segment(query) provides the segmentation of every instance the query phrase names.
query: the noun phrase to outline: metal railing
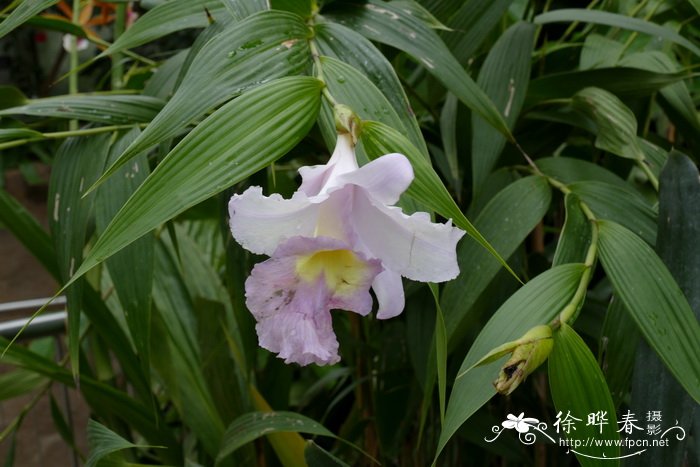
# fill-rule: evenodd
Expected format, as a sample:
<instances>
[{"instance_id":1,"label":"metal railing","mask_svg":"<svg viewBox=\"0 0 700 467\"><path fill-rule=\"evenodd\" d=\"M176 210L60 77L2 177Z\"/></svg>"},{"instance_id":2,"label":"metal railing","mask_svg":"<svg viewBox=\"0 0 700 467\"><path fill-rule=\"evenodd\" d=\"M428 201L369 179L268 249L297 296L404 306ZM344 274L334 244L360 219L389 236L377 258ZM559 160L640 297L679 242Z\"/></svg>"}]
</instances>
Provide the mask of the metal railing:
<instances>
[{"instance_id":1,"label":"metal railing","mask_svg":"<svg viewBox=\"0 0 700 467\"><path fill-rule=\"evenodd\" d=\"M19 312L25 310L37 310L50 301L50 298L41 298L37 299L0 303L0 336L10 340L21 330L25 328L19 339L27 339L54 335L64 331L67 314L65 310L46 312L32 319L31 317L21 318L3 321L3 315ZM65 296L59 296L51 302L51 307L61 306L65 306L66 302Z\"/></svg>"}]
</instances>

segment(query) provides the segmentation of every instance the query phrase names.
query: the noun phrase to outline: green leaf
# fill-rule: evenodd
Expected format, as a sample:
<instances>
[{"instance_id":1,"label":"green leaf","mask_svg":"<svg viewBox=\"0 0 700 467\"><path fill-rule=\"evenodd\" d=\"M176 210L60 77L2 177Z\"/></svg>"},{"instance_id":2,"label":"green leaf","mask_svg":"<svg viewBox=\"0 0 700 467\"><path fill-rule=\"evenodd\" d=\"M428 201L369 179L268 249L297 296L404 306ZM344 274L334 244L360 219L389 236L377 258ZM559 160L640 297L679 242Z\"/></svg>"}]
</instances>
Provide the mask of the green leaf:
<instances>
[{"instance_id":1,"label":"green leaf","mask_svg":"<svg viewBox=\"0 0 700 467\"><path fill-rule=\"evenodd\" d=\"M649 344L654 349L670 371L696 402L700 402L700 361L697 357L700 353L700 325L682 292L663 263L649 245L627 229L610 221L599 221L600 237L599 241L600 257L604 268L614 287L616 292L623 302Z\"/></svg>"},{"instance_id":2,"label":"green leaf","mask_svg":"<svg viewBox=\"0 0 700 467\"><path fill-rule=\"evenodd\" d=\"M439 160L436 159L436 163L450 183L457 194L461 194L463 181L461 176L458 157L457 136L458 100L452 93L448 93L440 115L440 131L442 146L444 149L444 167L439 165ZM432 147L433 155L436 151Z\"/></svg>"},{"instance_id":3,"label":"green leaf","mask_svg":"<svg viewBox=\"0 0 700 467\"><path fill-rule=\"evenodd\" d=\"M231 423L225 432L217 458L217 464L237 449L250 442L261 437L272 433L287 432L305 433L324 436L335 437L335 435L320 424L309 418L299 414L291 412L279 411L275 412L252 412L240 416Z\"/></svg>"},{"instance_id":4,"label":"green leaf","mask_svg":"<svg viewBox=\"0 0 700 467\"><path fill-rule=\"evenodd\" d=\"M583 181L593 181L604 182L632 192L633 188L627 182L610 171L602 167L587 161L568 157L551 157L537 159L536 163L539 169L544 173L563 183L568 184Z\"/></svg>"},{"instance_id":5,"label":"green leaf","mask_svg":"<svg viewBox=\"0 0 700 467\"><path fill-rule=\"evenodd\" d=\"M685 138L689 139L695 145L700 144L700 120L697 115L692 97L685 82L680 81L669 85L660 90L660 102L664 110L679 129ZM659 51L645 51L625 57L623 63L656 72L677 71L681 68L674 58Z\"/></svg>"},{"instance_id":6,"label":"green leaf","mask_svg":"<svg viewBox=\"0 0 700 467\"><path fill-rule=\"evenodd\" d=\"M273 9L288 11L298 15L304 18L310 18L312 11L312 0L270 0L270 8Z\"/></svg>"},{"instance_id":7,"label":"green leaf","mask_svg":"<svg viewBox=\"0 0 700 467\"><path fill-rule=\"evenodd\" d=\"M87 432L88 442L90 446L90 455L85 464L86 467L95 467L101 459L112 453L125 449L141 447L148 447L146 446L139 446L126 440L108 428L92 419L88 419Z\"/></svg>"},{"instance_id":8,"label":"green leaf","mask_svg":"<svg viewBox=\"0 0 700 467\"><path fill-rule=\"evenodd\" d=\"M222 2L233 16L238 20L242 20L258 12L269 9L268 0L221 0Z\"/></svg>"},{"instance_id":9,"label":"green leaf","mask_svg":"<svg viewBox=\"0 0 700 467\"><path fill-rule=\"evenodd\" d=\"M207 10L215 21L221 15L228 15L221 0L171 0L158 5L145 13L110 46L100 56L109 55L142 45L179 30L191 28L205 28L209 23Z\"/></svg>"},{"instance_id":10,"label":"green leaf","mask_svg":"<svg viewBox=\"0 0 700 467\"><path fill-rule=\"evenodd\" d=\"M537 176L530 176L510 184L496 195L479 214L474 223L475 227L492 242L493 247L507 258L511 256L527 236L541 220L549 208L551 197L551 191L545 178ZM459 244L457 253L460 266L460 276L445 285L440 303L444 311L449 343L453 346L460 340L473 322L470 318L470 312L479 297L500 270L500 266L483 247L473 240L467 239Z\"/></svg>"},{"instance_id":11,"label":"green leaf","mask_svg":"<svg viewBox=\"0 0 700 467\"><path fill-rule=\"evenodd\" d=\"M18 139L26 139L24 138L33 139L37 138L42 139L44 134L27 128L11 128L9 129L0 129L0 142L4 141L8 141Z\"/></svg>"},{"instance_id":12,"label":"green leaf","mask_svg":"<svg viewBox=\"0 0 700 467\"><path fill-rule=\"evenodd\" d=\"M311 440L309 440L306 445L304 452L304 457L308 467L349 467L349 464L342 461L324 449L319 446Z\"/></svg>"},{"instance_id":13,"label":"green leaf","mask_svg":"<svg viewBox=\"0 0 700 467\"><path fill-rule=\"evenodd\" d=\"M349 65L330 57L321 57L320 61L323 69L324 79L329 90L338 103L347 105L363 120L373 120L381 122L407 135L415 147L425 147L422 135L417 125L412 125L404 119L400 118L381 91L363 74ZM336 139L336 133L334 121L331 109L327 106L327 111L324 119L327 132L332 132L332 136Z\"/></svg>"},{"instance_id":14,"label":"green leaf","mask_svg":"<svg viewBox=\"0 0 700 467\"><path fill-rule=\"evenodd\" d=\"M34 16L24 23L37 28L50 30L73 35L80 38L86 38L88 37L86 32L81 25L72 23L68 18L59 17L57 16L53 17L43 16Z\"/></svg>"},{"instance_id":15,"label":"green leaf","mask_svg":"<svg viewBox=\"0 0 700 467\"><path fill-rule=\"evenodd\" d=\"M565 436L570 440L581 440L584 444L589 439L614 440L612 447L590 445L577 447L575 452L579 462L583 467L594 466L619 466L619 459L611 459L619 456L619 446L614 446L615 441L620 439L615 412L615 407L602 372L590 350L578 334L565 322L554 335L554 347L548 361L549 381L555 408L562 413L560 421L569 413L579 419ZM601 425L589 424L588 415L604 412L605 423Z\"/></svg>"},{"instance_id":16,"label":"green leaf","mask_svg":"<svg viewBox=\"0 0 700 467\"><path fill-rule=\"evenodd\" d=\"M176 258L159 242L156 249L153 295L154 303L157 310L153 324L151 341L153 346L151 357L155 369L182 419L202 443L204 450L212 457L216 455L225 427L221 414L214 403L211 393L207 387L202 367L201 353L197 341L198 317L189 294L180 274Z\"/></svg>"},{"instance_id":17,"label":"green leaf","mask_svg":"<svg viewBox=\"0 0 700 467\"><path fill-rule=\"evenodd\" d=\"M689 77L685 72L669 73L664 73L620 66L615 67L578 71L570 71L548 74L532 80L528 89L524 108L529 108L542 101L553 99L569 98L582 89L588 87L594 87L601 88L620 96L636 97L649 95L660 89Z\"/></svg>"},{"instance_id":18,"label":"green leaf","mask_svg":"<svg viewBox=\"0 0 700 467\"><path fill-rule=\"evenodd\" d=\"M595 147L629 159L644 160L644 154L637 140L637 120L631 110L614 95L602 89L590 87L579 91L573 98L572 106L595 122L598 128L595 143Z\"/></svg>"},{"instance_id":19,"label":"green leaf","mask_svg":"<svg viewBox=\"0 0 700 467\"><path fill-rule=\"evenodd\" d=\"M32 393L46 383L47 379L36 373L21 369L8 371L0 375L0 401L5 401L20 396Z\"/></svg>"},{"instance_id":20,"label":"green leaf","mask_svg":"<svg viewBox=\"0 0 700 467\"><path fill-rule=\"evenodd\" d=\"M531 57L534 45L535 27L532 23L519 22L512 26L502 34L490 50L479 73L477 83L500 111L509 129L512 129L519 115L529 83ZM476 114L472 119L472 172L473 192L478 193L487 176L496 164L506 142L506 138Z\"/></svg>"},{"instance_id":21,"label":"green leaf","mask_svg":"<svg viewBox=\"0 0 700 467\"><path fill-rule=\"evenodd\" d=\"M613 67L617 65L618 61L623 54L625 47L621 42L598 34L593 33L586 36L579 60L579 69L583 70L597 68Z\"/></svg>"},{"instance_id":22,"label":"green leaf","mask_svg":"<svg viewBox=\"0 0 700 467\"><path fill-rule=\"evenodd\" d=\"M162 110L145 129L139 137L105 173L100 179L99 184L132 157L156 144L176 135L194 120L200 117L206 112L248 89L277 78L302 72L307 66L310 55L306 38L309 29L297 15L279 11L267 11L252 16L241 22L232 24L225 30L213 38L199 51L177 91Z\"/></svg>"},{"instance_id":23,"label":"green leaf","mask_svg":"<svg viewBox=\"0 0 700 467\"><path fill-rule=\"evenodd\" d=\"M323 55L334 57L358 70L376 86L390 104L403 123L408 132L408 137L417 148L428 157L428 152L417 121L404 90L393 67L384 55L366 38L354 31L339 24L333 23L322 23L314 26L315 38L319 51Z\"/></svg>"},{"instance_id":24,"label":"green leaf","mask_svg":"<svg viewBox=\"0 0 700 467\"><path fill-rule=\"evenodd\" d=\"M0 111L0 115L28 115L42 117L54 117L70 119L76 119L93 122L111 124L119 124L151 121L162 108L165 102L153 97L137 95L120 95L116 94L94 95L83 95L63 96L29 100L25 105L10 108Z\"/></svg>"},{"instance_id":25,"label":"green leaf","mask_svg":"<svg viewBox=\"0 0 700 467\"><path fill-rule=\"evenodd\" d=\"M672 151L660 178L659 207L659 228L656 249L683 292L694 312L696 318L700 319L700 251L697 246L700 241L700 179L697 168L688 157L676 151ZM646 342L641 342L637 348L630 404L636 413L645 413L650 410L660 410L667 423L674 419L680 427L690 427L697 405L686 393L665 367ZM687 438L683 440L673 440L673 449L652 449L643 459L650 465L682 465L688 442ZM635 458L629 465L642 466Z\"/></svg>"},{"instance_id":26,"label":"green leaf","mask_svg":"<svg viewBox=\"0 0 700 467\"><path fill-rule=\"evenodd\" d=\"M286 153L306 135L315 120L319 109L321 84L318 80L308 77L291 77L277 80L259 87L224 105L189 133L164 159L113 219L74 276L74 280L113 254L167 220L258 171Z\"/></svg>"},{"instance_id":27,"label":"green leaf","mask_svg":"<svg viewBox=\"0 0 700 467\"><path fill-rule=\"evenodd\" d=\"M569 263L584 263L591 238L591 231L588 220L581 209L579 198L573 193L568 193L565 198L565 204L566 216L564 225L558 241L554 257L552 261L553 266Z\"/></svg>"},{"instance_id":28,"label":"green leaf","mask_svg":"<svg viewBox=\"0 0 700 467\"><path fill-rule=\"evenodd\" d=\"M162 99L169 99L175 91L179 73L182 68L191 49L186 49L181 51L159 64L146 84L143 90L143 95L151 96Z\"/></svg>"},{"instance_id":29,"label":"green leaf","mask_svg":"<svg viewBox=\"0 0 700 467\"><path fill-rule=\"evenodd\" d=\"M578 286L580 278L586 267L581 264L568 264L555 267L539 275L527 283L508 299L491 318L475 340L461 366L450 396L445 421L438 444L436 459L447 443L461 425L496 393L492 383L498 375L499 368L504 359L479 367L471 368L474 364L495 347L519 338L534 326L548 323L570 302Z\"/></svg>"},{"instance_id":30,"label":"green leaf","mask_svg":"<svg viewBox=\"0 0 700 467\"><path fill-rule=\"evenodd\" d=\"M22 105L28 101L27 97L20 91L17 87L8 85L0 85L0 109Z\"/></svg>"},{"instance_id":31,"label":"green leaf","mask_svg":"<svg viewBox=\"0 0 700 467\"><path fill-rule=\"evenodd\" d=\"M4 19L0 23L0 38L6 35L14 29L18 27L37 14L55 4L60 0L24 0Z\"/></svg>"},{"instance_id":32,"label":"green leaf","mask_svg":"<svg viewBox=\"0 0 700 467\"><path fill-rule=\"evenodd\" d=\"M434 30L423 20L404 10L400 5L372 0L362 5L340 6L323 15L359 32L372 40L383 43L402 50L412 56L419 62L467 106L500 132L509 140L513 139L507 124L492 101L464 70Z\"/></svg>"},{"instance_id":33,"label":"green leaf","mask_svg":"<svg viewBox=\"0 0 700 467\"><path fill-rule=\"evenodd\" d=\"M82 198L85 188L95 181L105 163L110 141L110 135L102 134L96 136L67 139L59 148L55 157L50 180L48 200L49 222L55 244L57 261L63 282L69 280L81 262L94 201L94 197ZM80 316L82 305L83 282L77 282L66 290L67 302L69 349L73 374L78 375Z\"/></svg>"},{"instance_id":34,"label":"green leaf","mask_svg":"<svg viewBox=\"0 0 700 467\"><path fill-rule=\"evenodd\" d=\"M116 254L106 262L110 276L124 313L130 334L141 361L144 372L147 376L150 371L150 351L151 293L153 277L154 240L152 236L144 236ZM150 171L146 155L142 154L130 164L121 168L114 176L101 186L96 195L96 222L98 233L102 234L107 225L131 195L146 178ZM116 159L140 132L137 128L119 136L110 148L106 164Z\"/></svg>"},{"instance_id":35,"label":"green leaf","mask_svg":"<svg viewBox=\"0 0 700 467\"><path fill-rule=\"evenodd\" d=\"M599 88L585 88L578 92L573 98L572 106L595 122L598 127L598 133L594 144L598 148L628 159L643 160L645 155L637 140L637 119L629 108L613 94Z\"/></svg>"},{"instance_id":36,"label":"green leaf","mask_svg":"<svg viewBox=\"0 0 700 467\"><path fill-rule=\"evenodd\" d=\"M690 41L669 28L647 21L641 19L619 14L602 11L585 9L561 9L544 13L535 17L534 22L537 24L546 24L556 22L583 22L620 28L666 39L679 45L691 51L696 55L700 56L700 49Z\"/></svg>"},{"instance_id":37,"label":"green leaf","mask_svg":"<svg viewBox=\"0 0 700 467\"><path fill-rule=\"evenodd\" d=\"M629 315L619 297L613 296L606 313L599 345L601 356L602 366L614 404L617 408L628 394L637 345L640 339L640 335L636 326L630 326Z\"/></svg>"},{"instance_id":38,"label":"green leaf","mask_svg":"<svg viewBox=\"0 0 700 467\"><path fill-rule=\"evenodd\" d=\"M449 194L447 190L428 160L402 135L395 130L379 122L363 121L360 137L363 147L370 159L374 159L383 155L395 152L403 154L409 159L413 168L415 178L407 190L407 194L444 217L452 220L454 224L463 229L496 258L513 276L518 278L500 255L472 224L461 211Z\"/></svg>"},{"instance_id":39,"label":"green leaf","mask_svg":"<svg viewBox=\"0 0 700 467\"><path fill-rule=\"evenodd\" d=\"M614 220L634 232L651 245L655 244L656 234L656 211L638 193L603 182L587 181L568 184L569 189L588 205L597 218L603 219Z\"/></svg>"},{"instance_id":40,"label":"green leaf","mask_svg":"<svg viewBox=\"0 0 700 467\"><path fill-rule=\"evenodd\" d=\"M460 63L465 64L473 57L489 34L498 23L508 8L512 0L495 0L488 2L481 0L466 0L460 5L458 10L451 16L447 24L452 30L442 34L444 41Z\"/></svg>"}]
</instances>

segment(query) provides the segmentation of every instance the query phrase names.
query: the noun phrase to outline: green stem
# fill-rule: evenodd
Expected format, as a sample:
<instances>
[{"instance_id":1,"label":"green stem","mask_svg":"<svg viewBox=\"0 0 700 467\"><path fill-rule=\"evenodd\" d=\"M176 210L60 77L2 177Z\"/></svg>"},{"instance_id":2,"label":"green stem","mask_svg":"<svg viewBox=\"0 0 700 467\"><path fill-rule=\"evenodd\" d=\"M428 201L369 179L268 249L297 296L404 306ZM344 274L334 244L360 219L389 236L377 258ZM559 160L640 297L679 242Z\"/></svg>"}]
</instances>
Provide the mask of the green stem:
<instances>
[{"instance_id":1,"label":"green stem","mask_svg":"<svg viewBox=\"0 0 700 467\"><path fill-rule=\"evenodd\" d=\"M316 78L323 82L324 84L322 91L322 95L324 96L331 106L335 106L338 104L334 97L331 94L327 86L324 78L323 73L322 65L320 61L320 53L316 44L314 40L310 38L309 45L313 61L314 61Z\"/></svg>"},{"instance_id":2,"label":"green stem","mask_svg":"<svg viewBox=\"0 0 700 467\"><path fill-rule=\"evenodd\" d=\"M598 229L597 219L588 205L584 202L580 200L579 205L582 211L591 224L591 242L588 248L584 262L585 269L581 276L579 283L574 295L571 300L562 310L559 315L550 325L555 329L559 327L562 323L572 324L577 317L586 294L592 275L597 256L599 234ZM551 177L546 177L549 183L560 191L565 195L571 194L571 190L563 183Z\"/></svg>"},{"instance_id":3,"label":"green stem","mask_svg":"<svg viewBox=\"0 0 700 467\"><path fill-rule=\"evenodd\" d=\"M114 91L123 87L124 67L122 61L123 55L120 53L114 53L112 56L111 86ZM121 3L116 5L116 16L114 24L114 41L116 41L123 33L125 29L127 13L127 3Z\"/></svg>"},{"instance_id":4,"label":"green stem","mask_svg":"<svg viewBox=\"0 0 700 467\"><path fill-rule=\"evenodd\" d=\"M133 128L135 125L131 124L117 125L106 126L84 129L78 129L66 131L43 133L41 137L28 138L10 141L4 143L0 143L0 150L6 149L19 146L33 142L40 141L47 139L61 139L76 136L84 136ZM137 124L136 126L143 128L148 124Z\"/></svg>"},{"instance_id":5,"label":"green stem","mask_svg":"<svg viewBox=\"0 0 700 467\"><path fill-rule=\"evenodd\" d=\"M657 178L651 170L649 166L644 159L637 159L636 162L638 166L645 174L654 188L658 192L659 190L659 182Z\"/></svg>"},{"instance_id":6,"label":"green stem","mask_svg":"<svg viewBox=\"0 0 700 467\"><path fill-rule=\"evenodd\" d=\"M79 66L78 43L78 37L73 35L70 38L70 49L69 53L70 59L70 69L72 73L69 76L69 94L73 95L79 93L78 84L79 74L77 70ZM80 27L80 0L73 0L72 9L72 23ZM78 120L70 120L69 125L69 130L78 130Z\"/></svg>"},{"instance_id":7,"label":"green stem","mask_svg":"<svg viewBox=\"0 0 700 467\"><path fill-rule=\"evenodd\" d=\"M570 35L575 31L580 22L576 21L571 23L564 33L557 42L557 44L560 44L567 40L569 35ZM599 0L594 0L586 6L586 9L590 10L594 8L597 4Z\"/></svg>"}]
</instances>

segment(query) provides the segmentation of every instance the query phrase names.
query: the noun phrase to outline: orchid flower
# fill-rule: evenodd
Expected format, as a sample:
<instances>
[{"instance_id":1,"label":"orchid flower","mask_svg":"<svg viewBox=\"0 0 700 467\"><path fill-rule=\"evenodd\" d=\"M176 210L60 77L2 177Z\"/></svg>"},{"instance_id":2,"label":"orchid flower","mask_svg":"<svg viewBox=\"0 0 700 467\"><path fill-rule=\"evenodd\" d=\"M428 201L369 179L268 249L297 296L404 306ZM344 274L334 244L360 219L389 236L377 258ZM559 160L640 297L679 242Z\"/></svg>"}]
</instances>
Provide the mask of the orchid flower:
<instances>
[{"instance_id":1,"label":"orchid flower","mask_svg":"<svg viewBox=\"0 0 700 467\"><path fill-rule=\"evenodd\" d=\"M333 331L330 309L344 309L365 316L371 312L373 301L368 289L373 290L378 302L377 318L384 319L395 317L403 311L405 300L401 276L424 282L442 282L455 278L459 272L456 256L456 244L465 233L448 223L433 223L426 212L405 215L400 208L393 206L415 177L410 162L401 154L387 154L359 168L355 155L353 137L349 134L339 134L335 151L327 164L299 168L302 184L289 200L278 195L264 196L260 187L252 187L232 197L229 204L230 225L233 236L243 247L254 253L268 255L269 259L255 266L245 284L247 305L257 321L256 330L262 347L278 354L285 362L331 364L339 361L337 340Z\"/></svg>"}]
</instances>

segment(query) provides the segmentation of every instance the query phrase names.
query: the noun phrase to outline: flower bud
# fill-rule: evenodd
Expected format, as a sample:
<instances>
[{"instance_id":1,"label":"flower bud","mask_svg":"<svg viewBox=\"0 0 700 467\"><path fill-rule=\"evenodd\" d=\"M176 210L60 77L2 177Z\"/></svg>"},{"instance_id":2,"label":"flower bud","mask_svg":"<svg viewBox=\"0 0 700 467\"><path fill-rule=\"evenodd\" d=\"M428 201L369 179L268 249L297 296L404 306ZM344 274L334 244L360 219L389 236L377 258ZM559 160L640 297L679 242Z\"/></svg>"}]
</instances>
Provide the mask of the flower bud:
<instances>
[{"instance_id":1,"label":"flower bud","mask_svg":"<svg viewBox=\"0 0 700 467\"><path fill-rule=\"evenodd\" d=\"M545 361L553 348L552 331L548 325L541 325L533 328L516 341L512 342L512 353L510 359L504 364L499 373L498 379L493 383L496 389L499 393L507 395L512 393L519 385L522 381Z\"/></svg>"},{"instance_id":2,"label":"flower bud","mask_svg":"<svg viewBox=\"0 0 700 467\"><path fill-rule=\"evenodd\" d=\"M353 139L353 143L357 141L357 132L359 129L359 125L360 121L356 114L348 106L340 104L336 104L333 109L334 111L334 117L336 129L340 134L348 133L352 135Z\"/></svg>"}]
</instances>

